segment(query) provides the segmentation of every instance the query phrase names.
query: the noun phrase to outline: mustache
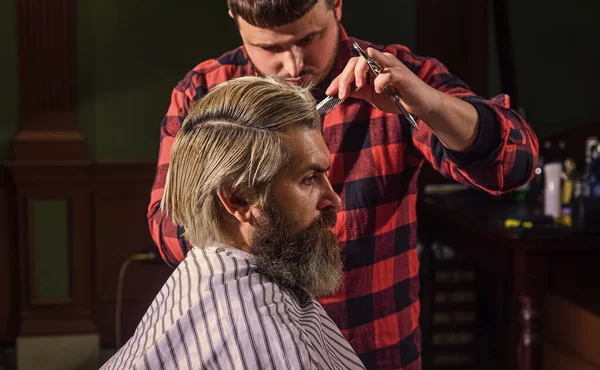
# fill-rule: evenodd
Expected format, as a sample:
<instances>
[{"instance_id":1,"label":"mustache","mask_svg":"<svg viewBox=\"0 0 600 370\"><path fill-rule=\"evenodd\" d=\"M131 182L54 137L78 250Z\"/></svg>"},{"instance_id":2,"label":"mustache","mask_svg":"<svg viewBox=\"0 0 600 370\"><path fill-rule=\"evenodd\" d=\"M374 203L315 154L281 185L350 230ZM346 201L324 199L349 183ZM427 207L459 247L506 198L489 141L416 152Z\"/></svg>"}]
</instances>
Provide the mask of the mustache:
<instances>
[{"instance_id":1,"label":"mustache","mask_svg":"<svg viewBox=\"0 0 600 370\"><path fill-rule=\"evenodd\" d=\"M331 229L336 226L337 220L337 212L333 207L329 207L322 210L320 215L307 226L297 231L298 234L304 233L309 230L318 231L325 229ZM280 215L277 217L275 217L271 220L274 221L274 227L278 228L281 232L289 232L289 226L284 222L285 218Z\"/></svg>"},{"instance_id":2,"label":"mustache","mask_svg":"<svg viewBox=\"0 0 600 370\"><path fill-rule=\"evenodd\" d=\"M315 222L323 228L333 229L332 228L336 226L337 220L337 213L333 207L329 208L327 208L322 211L321 210L321 215L319 217Z\"/></svg>"},{"instance_id":3,"label":"mustache","mask_svg":"<svg viewBox=\"0 0 600 370\"><path fill-rule=\"evenodd\" d=\"M293 77L290 75L286 75L282 77L285 79L294 79L299 78L313 74L316 72L316 69L312 68L308 68L301 70L297 77Z\"/></svg>"}]
</instances>

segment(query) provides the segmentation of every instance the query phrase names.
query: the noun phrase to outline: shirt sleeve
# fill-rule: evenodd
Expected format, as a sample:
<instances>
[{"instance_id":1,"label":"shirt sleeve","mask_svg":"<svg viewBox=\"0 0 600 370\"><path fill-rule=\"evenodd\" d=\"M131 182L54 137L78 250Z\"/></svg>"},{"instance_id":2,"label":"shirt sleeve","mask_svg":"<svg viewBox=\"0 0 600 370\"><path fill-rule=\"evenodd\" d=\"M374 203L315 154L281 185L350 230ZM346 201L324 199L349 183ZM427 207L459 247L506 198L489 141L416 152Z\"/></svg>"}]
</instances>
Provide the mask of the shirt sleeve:
<instances>
[{"instance_id":1,"label":"shirt sleeve","mask_svg":"<svg viewBox=\"0 0 600 370\"><path fill-rule=\"evenodd\" d=\"M435 59L418 57L401 47L388 46L385 50L394 54L425 82L438 90L468 102L474 106L478 113L479 125L478 135L473 145L465 151L458 152L446 149L426 124L420 123L420 130L412 129L412 142L416 148L433 167L443 175L464 184L473 186L489 193L497 195L513 190L525 184L533 178L538 158L538 139L529 125L515 110L511 109L509 95L499 95L491 99L487 99L474 94L462 80L450 74L444 65Z\"/></svg>"},{"instance_id":2,"label":"shirt sleeve","mask_svg":"<svg viewBox=\"0 0 600 370\"><path fill-rule=\"evenodd\" d=\"M478 102L470 102L477 112L479 125L477 135L474 143L468 149L461 151L455 151L444 147L446 154L460 167L465 167L483 158L493 158L497 150L501 144L501 137L500 126L492 110L485 104Z\"/></svg>"},{"instance_id":3,"label":"shirt sleeve","mask_svg":"<svg viewBox=\"0 0 600 370\"><path fill-rule=\"evenodd\" d=\"M160 141L157 168L155 178L151 192L147 215L151 237L157 246L163 260L169 265L173 267L183 260L188 251L191 247L184 237L182 227L173 223L172 219L159 209L164 190L166 177L169 165L171 149L176 135L187 113L188 108L191 103L205 95L207 90L205 80L202 74L191 70L178 85L173 89L169 108L162 121L160 132Z\"/></svg>"}]
</instances>

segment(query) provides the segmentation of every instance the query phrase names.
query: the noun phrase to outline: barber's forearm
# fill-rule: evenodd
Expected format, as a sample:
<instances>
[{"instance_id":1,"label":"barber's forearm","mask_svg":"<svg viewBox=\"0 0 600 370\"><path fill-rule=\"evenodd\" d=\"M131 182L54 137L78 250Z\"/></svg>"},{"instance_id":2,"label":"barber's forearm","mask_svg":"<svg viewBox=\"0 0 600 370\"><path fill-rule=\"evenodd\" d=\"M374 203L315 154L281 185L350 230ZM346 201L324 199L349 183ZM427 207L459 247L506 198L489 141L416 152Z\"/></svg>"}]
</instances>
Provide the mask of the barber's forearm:
<instances>
[{"instance_id":1,"label":"barber's forearm","mask_svg":"<svg viewBox=\"0 0 600 370\"><path fill-rule=\"evenodd\" d=\"M479 126L477 110L469 103L457 98L439 91L435 90L435 93L439 94L439 101L437 108L419 118L420 118L432 129L436 136L445 147L451 150L460 151L467 149L474 143L477 137Z\"/></svg>"}]
</instances>

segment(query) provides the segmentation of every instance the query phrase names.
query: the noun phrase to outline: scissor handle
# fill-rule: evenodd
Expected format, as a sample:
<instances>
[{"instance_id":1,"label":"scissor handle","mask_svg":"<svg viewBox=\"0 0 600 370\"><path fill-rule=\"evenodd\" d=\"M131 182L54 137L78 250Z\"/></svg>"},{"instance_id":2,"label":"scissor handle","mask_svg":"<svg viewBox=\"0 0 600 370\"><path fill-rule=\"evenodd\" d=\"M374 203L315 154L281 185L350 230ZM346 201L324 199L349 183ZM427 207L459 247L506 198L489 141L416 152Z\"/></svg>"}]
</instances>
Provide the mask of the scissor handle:
<instances>
[{"instance_id":1,"label":"scissor handle","mask_svg":"<svg viewBox=\"0 0 600 370\"><path fill-rule=\"evenodd\" d=\"M402 113L409 122L414 128L418 130L419 128L415 118L408 112L402 103L399 94L390 87L386 85L385 90L386 92L394 102L396 106L400 109ZM354 49L364 58L372 71L378 76L383 68L362 49L358 43L354 41L353 45Z\"/></svg>"},{"instance_id":2,"label":"scissor handle","mask_svg":"<svg viewBox=\"0 0 600 370\"><path fill-rule=\"evenodd\" d=\"M356 51L366 60L368 65L375 75L379 75L381 71L383 68L373 59L367 54L365 50L360 47L357 42L354 42L353 46Z\"/></svg>"}]
</instances>

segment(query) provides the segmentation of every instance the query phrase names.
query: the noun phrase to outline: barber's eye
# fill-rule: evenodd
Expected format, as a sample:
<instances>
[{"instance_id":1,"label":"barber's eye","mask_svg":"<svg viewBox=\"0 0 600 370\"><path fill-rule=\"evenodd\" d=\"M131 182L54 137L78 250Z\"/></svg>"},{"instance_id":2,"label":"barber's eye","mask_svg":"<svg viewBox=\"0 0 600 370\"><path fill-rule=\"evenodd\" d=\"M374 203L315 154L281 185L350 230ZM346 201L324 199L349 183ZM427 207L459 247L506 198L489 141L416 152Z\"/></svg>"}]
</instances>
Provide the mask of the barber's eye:
<instances>
[{"instance_id":1,"label":"barber's eye","mask_svg":"<svg viewBox=\"0 0 600 370\"><path fill-rule=\"evenodd\" d=\"M262 47L263 50L272 53L277 53L281 51L281 48L276 46L272 46L268 47Z\"/></svg>"},{"instance_id":2,"label":"barber's eye","mask_svg":"<svg viewBox=\"0 0 600 370\"><path fill-rule=\"evenodd\" d=\"M297 42L297 45L300 46L305 46L307 45L314 40L315 36L314 35L305 38Z\"/></svg>"},{"instance_id":3,"label":"barber's eye","mask_svg":"<svg viewBox=\"0 0 600 370\"><path fill-rule=\"evenodd\" d=\"M314 175L310 175L312 176L307 177L302 180L302 184L307 185L312 185L314 182L316 176Z\"/></svg>"}]
</instances>

